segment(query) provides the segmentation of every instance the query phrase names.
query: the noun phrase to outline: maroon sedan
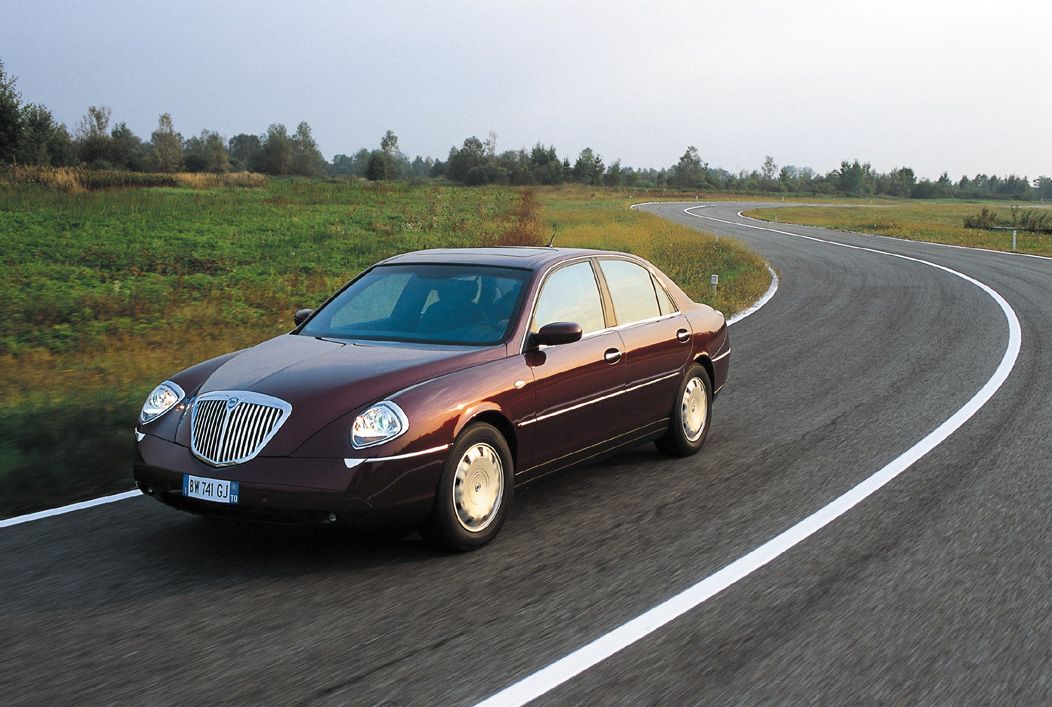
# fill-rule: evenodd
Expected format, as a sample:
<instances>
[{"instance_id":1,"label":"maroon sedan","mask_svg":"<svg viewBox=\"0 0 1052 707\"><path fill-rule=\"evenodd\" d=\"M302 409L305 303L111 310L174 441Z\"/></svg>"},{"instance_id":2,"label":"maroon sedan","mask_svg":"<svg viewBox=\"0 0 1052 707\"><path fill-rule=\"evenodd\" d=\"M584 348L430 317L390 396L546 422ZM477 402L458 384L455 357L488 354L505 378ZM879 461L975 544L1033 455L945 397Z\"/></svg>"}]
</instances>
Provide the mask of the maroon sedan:
<instances>
[{"instance_id":1,"label":"maroon sedan","mask_svg":"<svg viewBox=\"0 0 1052 707\"><path fill-rule=\"evenodd\" d=\"M136 431L138 441L134 477L141 491L177 508L208 515L279 521L331 522L381 518L413 523L430 542L457 550L477 549L495 536L508 514L515 485L619 448L651 440L665 453L683 457L699 450L708 433L712 400L726 381L730 345L723 315L694 301L649 262L623 253L570 249L516 247L419 251L398 256L372 266L314 311L300 310L292 332L188 368L157 387L145 402Z\"/></svg>"}]
</instances>

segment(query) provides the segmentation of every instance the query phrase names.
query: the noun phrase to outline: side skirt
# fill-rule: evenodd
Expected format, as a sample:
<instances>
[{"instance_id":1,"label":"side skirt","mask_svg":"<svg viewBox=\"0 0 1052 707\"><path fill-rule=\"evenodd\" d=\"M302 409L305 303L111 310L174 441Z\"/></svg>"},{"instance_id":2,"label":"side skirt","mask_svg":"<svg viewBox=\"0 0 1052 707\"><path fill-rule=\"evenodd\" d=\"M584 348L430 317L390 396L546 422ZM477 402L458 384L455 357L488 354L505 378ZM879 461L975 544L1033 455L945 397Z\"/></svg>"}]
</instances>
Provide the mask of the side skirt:
<instances>
[{"instance_id":1,"label":"side skirt","mask_svg":"<svg viewBox=\"0 0 1052 707\"><path fill-rule=\"evenodd\" d=\"M559 458L542 463L516 473L515 478L516 487L534 481L557 471L588 462L638 444L658 438L668 429L670 417L634 429L621 435Z\"/></svg>"}]
</instances>

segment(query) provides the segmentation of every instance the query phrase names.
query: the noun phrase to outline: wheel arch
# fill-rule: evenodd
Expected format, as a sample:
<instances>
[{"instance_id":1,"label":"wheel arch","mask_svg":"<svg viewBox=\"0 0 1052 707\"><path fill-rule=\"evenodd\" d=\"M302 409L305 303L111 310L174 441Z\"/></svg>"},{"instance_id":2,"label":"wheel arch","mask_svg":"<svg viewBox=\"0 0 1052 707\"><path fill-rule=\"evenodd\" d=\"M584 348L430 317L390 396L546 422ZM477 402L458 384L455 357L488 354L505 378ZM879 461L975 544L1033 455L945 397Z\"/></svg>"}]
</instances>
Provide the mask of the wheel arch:
<instances>
[{"instance_id":1,"label":"wheel arch","mask_svg":"<svg viewBox=\"0 0 1052 707\"><path fill-rule=\"evenodd\" d=\"M704 368L708 376L710 386L715 386L715 377L714 366L710 358L707 354L703 353L695 358L695 362Z\"/></svg>"},{"instance_id":2,"label":"wheel arch","mask_svg":"<svg viewBox=\"0 0 1052 707\"><path fill-rule=\"evenodd\" d=\"M506 416L496 407L477 410L463 417L457 427L454 438L458 437L463 431L476 422L484 422L496 428L504 438L511 452L513 464L517 467L518 463L518 442L514 426Z\"/></svg>"}]
</instances>

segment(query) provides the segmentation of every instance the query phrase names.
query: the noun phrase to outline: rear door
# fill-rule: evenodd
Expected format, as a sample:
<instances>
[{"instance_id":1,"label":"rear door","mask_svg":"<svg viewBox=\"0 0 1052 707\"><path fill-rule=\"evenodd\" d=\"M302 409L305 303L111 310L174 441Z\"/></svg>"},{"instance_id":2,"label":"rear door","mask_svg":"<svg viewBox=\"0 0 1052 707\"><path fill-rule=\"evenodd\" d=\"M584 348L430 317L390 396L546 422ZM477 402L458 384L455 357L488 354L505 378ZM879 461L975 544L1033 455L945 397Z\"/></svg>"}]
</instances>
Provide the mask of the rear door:
<instances>
[{"instance_id":1,"label":"rear door","mask_svg":"<svg viewBox=\"0 0 1052 707\"><path fill-rule=\"evenodd\" d=\"M626 432L639 429L670 416L681 373L691 354L690 326L685 316L677 310L661 285L643 265L626 259L602 258L599 262L601 273L613 305L617 328L625 347L627 385L623 400L623 427Z\"/></svg>"}]
</instances>

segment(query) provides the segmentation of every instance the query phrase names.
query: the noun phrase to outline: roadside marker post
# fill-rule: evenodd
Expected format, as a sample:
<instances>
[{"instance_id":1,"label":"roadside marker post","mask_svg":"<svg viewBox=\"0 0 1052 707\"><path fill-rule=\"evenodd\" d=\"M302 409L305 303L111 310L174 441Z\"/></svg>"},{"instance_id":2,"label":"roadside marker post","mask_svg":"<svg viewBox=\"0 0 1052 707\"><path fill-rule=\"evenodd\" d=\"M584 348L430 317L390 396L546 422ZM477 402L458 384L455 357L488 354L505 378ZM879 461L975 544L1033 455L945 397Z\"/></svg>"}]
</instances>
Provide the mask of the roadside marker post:
<instances>
[{"instance_id":1,"label":"roadside marker post","mask_svg":"<svg viewBox=\"0 0 1052 707\"><path fill-rule=\"evenodd\" d=\"M715 295L717 288L719 278L718 274L712 274L710 279L711 287L712 285L713 294Z\"/></svg>"},{"instance_id":2,"label":"roadside marker post","mask_svg":"<svg viewBox=\"0 0 1052 707\"><path fill-rule=\"evenodd\" d=\"M1017 251L1017 227L1009 226L992 226L989 230L1004 231L1011 231L1012 234L1011 249L1012 253Z\"/></svg>"}]
</instances>

